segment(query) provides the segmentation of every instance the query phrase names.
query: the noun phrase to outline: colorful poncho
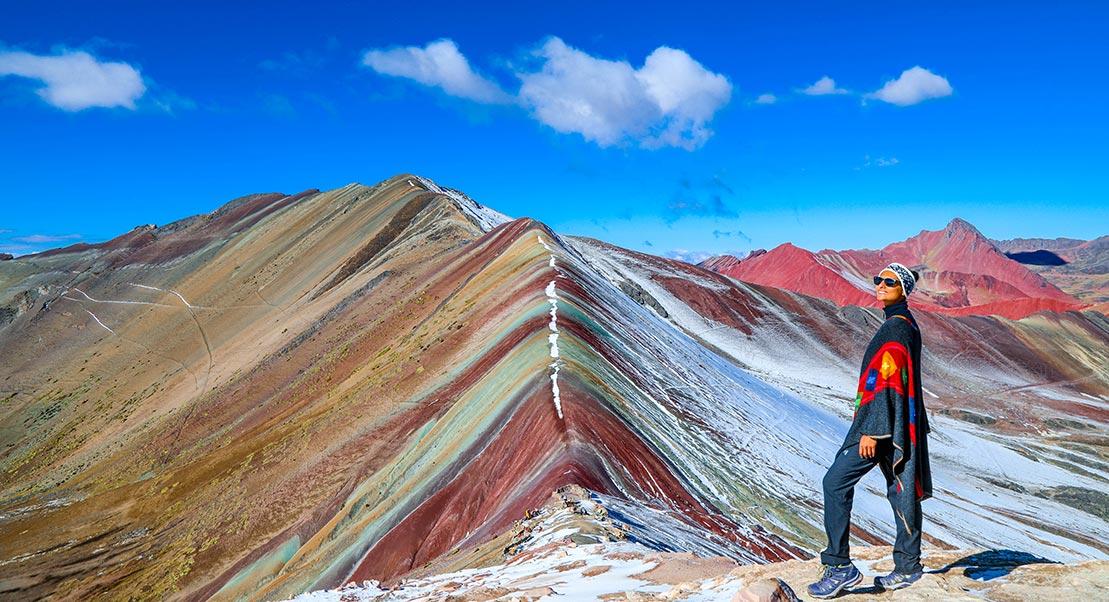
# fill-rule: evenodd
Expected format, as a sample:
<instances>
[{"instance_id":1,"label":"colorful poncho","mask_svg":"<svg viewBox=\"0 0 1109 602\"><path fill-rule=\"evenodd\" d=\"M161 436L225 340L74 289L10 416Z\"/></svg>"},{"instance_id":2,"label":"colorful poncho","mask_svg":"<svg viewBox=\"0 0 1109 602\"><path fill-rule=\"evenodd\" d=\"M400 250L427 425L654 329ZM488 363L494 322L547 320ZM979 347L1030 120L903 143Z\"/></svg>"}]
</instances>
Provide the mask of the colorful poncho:
<instances>
[{"instance_id":1,"label":"colorful poncho","mask_svg":"<svg viewBox=\"0 0 1109 602\"><path fill-rule=\"evenodd\" d=\"M902 300L885 308L886 319L868 345L863 358L853 421L841 450L850 445L857 445L864 434L877 439L892 438L893 458L881 461L880 466L888 482L897 481L897 492L912 491L916 497L905 499L907 503L932 497L932 485L928 458L926 434L930 431L923 402L920 374L921 342L920 331L906 303Z\"/></svg>"}]
</instances>

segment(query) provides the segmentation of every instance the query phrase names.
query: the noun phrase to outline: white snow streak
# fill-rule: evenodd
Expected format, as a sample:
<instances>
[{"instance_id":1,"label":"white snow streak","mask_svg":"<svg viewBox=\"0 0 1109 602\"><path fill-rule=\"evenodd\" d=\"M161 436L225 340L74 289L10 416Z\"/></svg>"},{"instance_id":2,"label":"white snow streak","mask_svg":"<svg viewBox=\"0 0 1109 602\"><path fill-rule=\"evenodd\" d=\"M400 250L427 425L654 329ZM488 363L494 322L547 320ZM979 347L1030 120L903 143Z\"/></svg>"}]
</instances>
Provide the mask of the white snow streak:
<instances>
[{"instance_id":1,"label":"white snow streak","mask_svg":"<svg viewBox=\"0 0 1109 602\"><path fill-rule=\"evenodd\" d=\"M550 356L554 359L549 366L554 370L550 375L553 399L558 416L561 420L563 416L557 378L559 371L559 352L557 341L559 332L557 326L557 305L558 299L556 291L556 282L553 278L546 287L545 292L548 301L551 306L549 313L551 317L548 327L551 332L548 336L550 347ZM550 254L548 265L553 268L555 264L555 257L551 248L537 232L537 239Z\"/></svg>"}]
</instances>

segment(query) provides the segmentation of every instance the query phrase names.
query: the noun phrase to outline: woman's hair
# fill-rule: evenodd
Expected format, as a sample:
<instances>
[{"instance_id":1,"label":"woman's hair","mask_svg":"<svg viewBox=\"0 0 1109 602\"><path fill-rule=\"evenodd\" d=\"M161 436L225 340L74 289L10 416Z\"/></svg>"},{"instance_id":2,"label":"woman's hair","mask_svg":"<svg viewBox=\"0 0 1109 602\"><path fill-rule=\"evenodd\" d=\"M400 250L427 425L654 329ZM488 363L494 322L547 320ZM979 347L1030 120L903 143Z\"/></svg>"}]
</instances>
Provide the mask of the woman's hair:
<instances>
[{"instance_id":1,"label":"woman's hair","mask_svg":"<svg viewBox=\"0 0 1109 602\"><path fill-rule=\"evenodd\" d=\"M910 268L910 271L915 281L919 282L920 277L918 272L915 270L911 270Z\"/></svg>"}]
</instances>

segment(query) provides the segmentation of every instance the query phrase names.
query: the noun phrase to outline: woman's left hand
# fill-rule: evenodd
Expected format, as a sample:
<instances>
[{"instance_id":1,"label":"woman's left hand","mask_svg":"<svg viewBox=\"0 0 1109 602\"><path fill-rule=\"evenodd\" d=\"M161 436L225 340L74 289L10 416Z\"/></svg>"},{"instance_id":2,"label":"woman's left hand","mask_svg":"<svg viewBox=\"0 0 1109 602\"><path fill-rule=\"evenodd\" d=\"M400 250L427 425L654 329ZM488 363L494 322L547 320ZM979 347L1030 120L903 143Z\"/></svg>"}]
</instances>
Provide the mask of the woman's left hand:
<instances>
[{"instance_id":1,"label":"woman's left hand","mask_svg":"<svg viewBox=\"0 0 1109 602\"><path fill-rule=\"evenodd\" d=\"M876 454L877 440L869 436L863 435L860 440L859 453L860 457L867 459L873 458Z\"/></svg>"}]
</instances>

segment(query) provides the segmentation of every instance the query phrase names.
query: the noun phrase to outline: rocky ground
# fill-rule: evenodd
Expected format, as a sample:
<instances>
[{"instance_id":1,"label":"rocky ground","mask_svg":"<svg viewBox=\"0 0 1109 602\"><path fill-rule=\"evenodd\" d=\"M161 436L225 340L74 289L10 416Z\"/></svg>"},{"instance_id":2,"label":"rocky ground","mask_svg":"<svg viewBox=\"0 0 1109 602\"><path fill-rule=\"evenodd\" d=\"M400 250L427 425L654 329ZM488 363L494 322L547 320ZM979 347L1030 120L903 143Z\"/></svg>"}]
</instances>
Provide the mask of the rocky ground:
<instances>
[{"instance_id":1,"label":"rocky ground","mask_svg":"<svg viewBox=\"0 0 1109 602\"><path fill-rule=\"evenodd\" d=\"M740 566L725 557L699 557L686 552L658 552L637 543L635 533L608 517L605 508L581 488L571 487L558 491L547 504L516 523L513 529L473 550L457 551L393 584L371 582L301 595L296 601L423 600L462 601L555 600L704 601L727 600L812 600L805 593L805 585L819 577L820 563L815 559ZM882 600L993 600L1002 601L1101 600L1109 598L1109 561L1092 561L1069 565L1055 563L1023 552L1008 550L924 550L926 573L920 581L908 588L887 593L873 588L873 577L892 570L891 546L855 546L852 553L865 578L860 586L840 594L839 599Z\"/></svg>"}]
</instances>

